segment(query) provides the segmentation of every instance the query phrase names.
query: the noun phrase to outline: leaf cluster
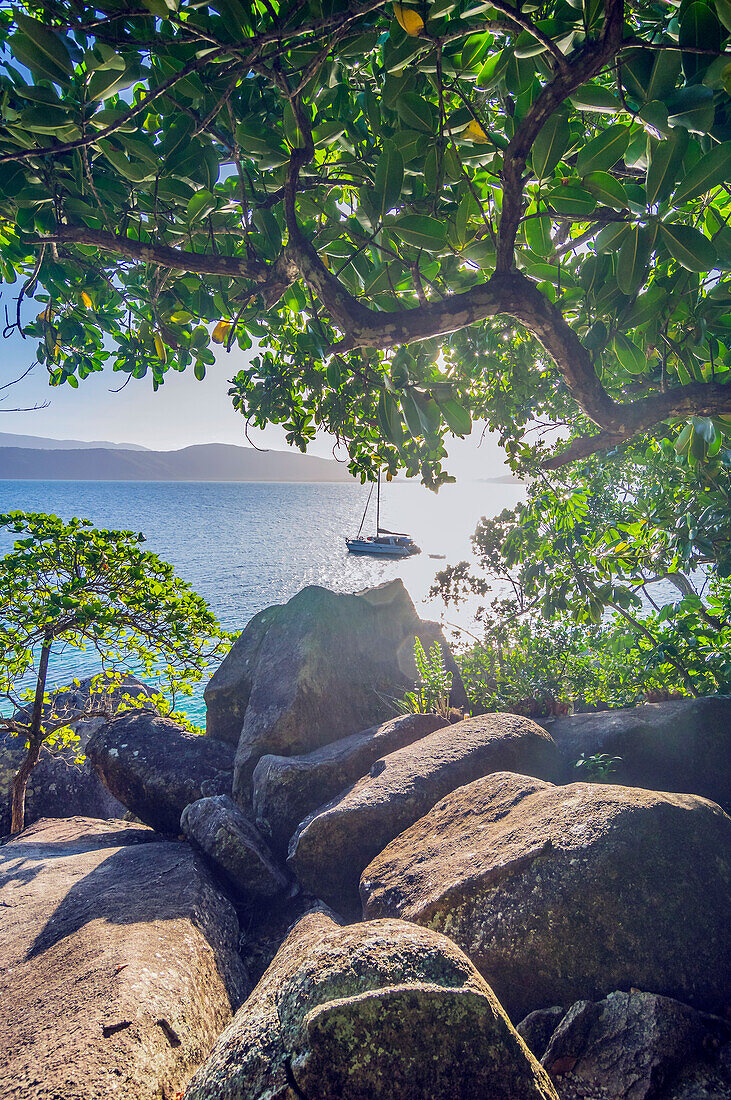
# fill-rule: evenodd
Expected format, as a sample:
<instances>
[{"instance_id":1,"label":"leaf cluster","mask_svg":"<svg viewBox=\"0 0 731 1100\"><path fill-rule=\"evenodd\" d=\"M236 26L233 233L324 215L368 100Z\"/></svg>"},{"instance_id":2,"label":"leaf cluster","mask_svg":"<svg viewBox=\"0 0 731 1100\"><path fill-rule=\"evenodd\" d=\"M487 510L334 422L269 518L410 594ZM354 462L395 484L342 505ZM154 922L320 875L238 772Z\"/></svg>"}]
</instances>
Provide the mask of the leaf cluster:
<instances>
[{"instance_id":1,"label":"leaf cluster","mask_svg":"<svg viewBox=\"0 0 731 1100\"><path fill-rule=\"evenodd\" d=\"M712 383L718 407L731 370L731 192L729 0L688 0L666 7L645 0L623 10L617 0L532 0L520 7L463 0L402 4L315 0L308 3L160 0L129 11L119 5L21 4L0 22L8 60L0 80L0 271L4 282L21 281L16 320L35 338L52 384L71 384L105 367L162 385L167 371L191 369L202 379L221 345L253 353L248 366L234 373L230 391L235 406L252 424L284 424L289 441L305 450L320 427L347 446L353 472L366 478L385 465L437 485L444 480L445 437L469 433L473 418L486 416L517 448L531 419L566 419L574 435L593 431L580 410L608 428L622 411L675 390L702 415L697 387ZM510 271L522 275L523 303L513 307L508 293L485 305L485 290ZM665 418L666 404L637 417L629 434ZM29 324L20 309L32 293L43 309Z\"/></svg>"},{"instance_id":2,"label":"leaf cluster","mask_svg":"<svg viewBox=\"0 0 731 1100\"><path fill-rule=\"evenodd\" d=\"M164 707L163 695L174 701L176 693L186 693L203 675L213 659L223 656L232 642L202 598L174 574L171 566L143 548L144 536L136 532L96 530L88 520L74 518L66 522L51 514L15 512L0 515L0 529L20 536L0 562L0 697L16 710L15 718L0 719L5 727L21 733L31 723L33 693L21 690L21 684L37 666L43 646L57 653L68 647L96 650L104 673L95 681L80 713L73 713L64 694L59 699L44 691L42 732L46 738L68 728L71 721L98 711L107 713L111 695L120 695L121 669L130 668L157 681L160 694L156 702ZM138 698L130 696L127 705L138 705Z\"/></svg>"}]
</instances>

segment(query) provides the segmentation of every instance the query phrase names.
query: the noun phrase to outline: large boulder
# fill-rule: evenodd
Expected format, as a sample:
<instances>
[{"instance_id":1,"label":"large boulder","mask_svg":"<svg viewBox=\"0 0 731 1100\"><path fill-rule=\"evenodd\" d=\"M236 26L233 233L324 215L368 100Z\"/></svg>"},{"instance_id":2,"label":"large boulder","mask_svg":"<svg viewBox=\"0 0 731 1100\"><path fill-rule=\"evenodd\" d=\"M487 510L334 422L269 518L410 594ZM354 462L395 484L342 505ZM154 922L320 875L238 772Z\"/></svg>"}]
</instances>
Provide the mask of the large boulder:
<instances>
[{"instance_id":1,"label":"large boulder","mask_svg":"<svg viewBox=\"0 0 731 1100\"><path fill-rule=\"evenodd\" d=\"M155 1100L179 1094L247 993L246 976L237 953L238 923L232 906L217 890L188 844L166 841L144 826L76 818L38 823L0 847L0 1050L0 1095L6 1100Z\"/></svg>"},{"instance_id":2,"label":"large boulder","mask_svg":"<svg viewBox=\"0 0 731 1100\"><path fill-rule=\"evenodd\" d=\"M180 821L181 831L201 853L217 875L223 879L239 901L248 902L260 898L271 898L282 892L288 886L288 879L276 863L263 838L227 795L220 795L197 800L185 808Z\"/></svg>"},{"instance_id":3,"label":"large boulder","mask_svg":"<svg viewBox=\"0 0 731 1100\"><path fill-rule=\"evenodd\" d=\"M649 1100L662 1094L679 1071L704 1053L724 1030L722 1020L714 1027L708 1017L673 999L639 991L613 993L600 1002L581 1001L572 1006L557 1026L542 1057L542 1063L556 1083L561 1095L600 1096L609 1100Z\"/></svg>"},{"instance_id":4,"label":"large boulder","mask_svg":"<svg viewBox=\"0 0 731 1100\"><path fill-rule=\"evenodd\" d=\"M234 753L230 745L188 732L172 720L144 710L128 712L114 719L96 732L87 744L86 754L110 792L144 823L164 833L179 834L181 813L188 804L208 796L231 793Z\"/></svg>"},{"instance_id":5,"label":"large boulder","mask_svg":"<svg viewBox=\"0 0 731 1100\"><path fill-rule=\"evenodd\" d=\"M699 797L585 783L558 786L505 772L489 776L453 792L383 851L363 872L361 891L365 917L399 916L449 934L486 977L513 1019L519 1020L534 1009L604 996L610 992L638 987L711 1010L720 1009L728 998L728 915L731 904L731 819L715 804Z\"/></svg>"},{"instance_id":6,"label":"large boulder","mask_svg":"<svg viewBox=\"0 0 731 1100\"><path fill-rule=\"evenodd\" d=\"M84 756L88 739L109 720L103 717L80 718L69 725L75 735L72 743L51 750L43 745L39 762L31 773L26 794L25 821L28 826L41 818L65 818L75 816L96 817L106 819L121 817L126 809L104 786L99 777ZM0 735L0 837L10 831L10 809L12 782L27 752L24 739L9 733ZM77 686L54 693L54 710L61 717L77 713L89 705L93 678L87 678ZM150 693L149 687L132 675L125 675L111 694L101 697L112 713L127 694L136 697Z\"/></svg>"},{"instance_id":7,"label":"large boulder","mask_svg":"<svg viewBox=\"0 0 731 1100\"><path fill-rule=\"evenodd\" d=\"M436 640L442 645L446 662L453 675L452 703L457 706L467 705L466 695L457 669L438 625L421 621L400 579L357 594L338 594L313 585L302 590L285 605L270 608L256 616L241 635L206 688L207 734L238 746L233 797L246 812L250 806L252 771L264 754L289 756L303 754L390 718L394 714L393 701L413 686L416 675L413 652L415 635L428 647Z\"/></svg>"},{"instance_id":8,"label":"large boulder","mask_svg":"<svg viewBox=\"0 0 731 1100\"><path fill-rule=\"evenodd\" d=\"M705 698L672 700L667 702L642 704L632 708L563 717L539 722L553 735L562 758L567 783L578 777L574 765L582 753L586 756L605 754L620 758L610 780L618 784L679 793L694 793L718 802L727 811L731 810L731 769L727 766L731 753L731 696L710 696Z\"/></svg>"},{"instance_id":9,"label":"large boulder","mask_svg":"<svg viewBox=\"0 0 731 1100\"><path fill-rule=\"evenodd\" d=\"M358 906L358 883L362 870L388 843L424 815L445 795L475 778L506 769L526 774L552 777L556 767L556 750L551 738L532 720L511 714L488 714L447 726L376 762L368 775L304 820L291 840L288 864L304 887L339 911L349 912Z\"/></svg>"},{"instance_id":10,"label":"large boulder","mask_svg":"<svg viewBox=\"0 0 731 1100\"><path fill-rule=\"evenodd\" d=\"M398 921L379 921L342 928L324 912L314 912L302 918L290 934L247 1002L221 1037L207 1063L197 1072L186 1093L186 1100L290 1100L300 1096L321 1100L454 1100L557 1100L549 1080L512 1028L496 999L463 954L446 938Z\"/></svg>"},{"instance_id":11,"label":"large boulder","mask_svg":"<svg viewBox=\"0 0 731 1100\"><path fill-rule=\"evenodd\" d=\"M366 773L378 758L401 748L445 726L446 720L435 715L407 714L324 746L308 754L290 757L267 755L260 759L253 774L253 807L257 825L268 838L277 851L286 851L289 841L297 827L310 812L323 805Z\"/></svg>"}]
</instances>

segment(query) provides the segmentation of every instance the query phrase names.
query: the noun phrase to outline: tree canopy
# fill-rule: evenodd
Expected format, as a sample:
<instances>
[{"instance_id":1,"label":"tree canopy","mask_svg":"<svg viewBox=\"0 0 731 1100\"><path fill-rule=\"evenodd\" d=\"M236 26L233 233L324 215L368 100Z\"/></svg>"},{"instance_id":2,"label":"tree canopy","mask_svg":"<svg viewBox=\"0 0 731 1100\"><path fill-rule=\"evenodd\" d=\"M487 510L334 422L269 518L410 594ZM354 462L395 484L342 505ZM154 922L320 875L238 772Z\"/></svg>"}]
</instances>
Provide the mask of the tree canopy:
<instances>
[{"instance_id":1,"label":"tree canopy","mask_svg":"<svg viewBox=\"0 0 731 1100\"><path fill-rule=\"evenodd\" d=\"M252 424L280 423L303 450L321 425L348 447L353 471L370 477L378 466L444 481L444 437L469 433L472 419L486 417L516 450L527 423L565 422L573 442L544 461L552 466L619 444L664 422L676 436L690 416L683 446L693 460L720 451L731 411L731 223L731 5L728 0L437 0L404 4L373 0L152 0L86 5L21 3L0 15L6 62L0 82L0 251L4 282L17 282L5 321L35 339L53 384L71 385L105 366L159 386L170 368L204 375L218 345L253 352L231 383L233 403Z\"/></svg>"},{"instance_id":2,"label":"tree canopy","mask_svg":"<svg viewBox=\"0 0 731 1100\"><path fill-rule=\"evenodd\" d=\"M726 693L731 686L731 478L727 464L713 459L690 467L669 439L629 445L620 453L583 460L562 473L537 478L518 507L481 521L473 537L474 561L449 566L438 574L432 593L457 604L469 595L484 602L477 612L487 643L508 649L511 629L521 659L541 645L543 632L561 660L572 636L591 640L585 647L594 659L600 651L607 653L607 641L618 644L635 692L649 669L655 687L665 685L687 694ZM555 639L563 633L562 648Z\"/></svg>"},{"instance_id":3,"label":"tree canopy","mask_svg":"<svg viewBox=\"0 0 731 1100\"><path fill-rule=\"evenodd\" d=\"M205 601L175 575L173 567L142 547L144 536L133 532L96 530L88 520L73 519L66 523L58 517L41 513L10 512L0 516L0 529L20 535L0 564L0 703L9 703L16 713L0 716L0 728L27 740L28 754L15 778L12 799L12 832L22 829L26 782L39 757L42 743L65 744L73 734L69 726L80 718L109 714L109 699L122 682L120 671L132 667L157 681L160 693L145 692L145 704L174 704L176 692L188 693L216 658L226 654L232 638L221 629ZM72 706L65 694L50 695L46 688L50 657L70 648L96 650L103 670L80 711ZM35 678L34 688L23 688L31 675Z\"/></svg>"}]
</instances>

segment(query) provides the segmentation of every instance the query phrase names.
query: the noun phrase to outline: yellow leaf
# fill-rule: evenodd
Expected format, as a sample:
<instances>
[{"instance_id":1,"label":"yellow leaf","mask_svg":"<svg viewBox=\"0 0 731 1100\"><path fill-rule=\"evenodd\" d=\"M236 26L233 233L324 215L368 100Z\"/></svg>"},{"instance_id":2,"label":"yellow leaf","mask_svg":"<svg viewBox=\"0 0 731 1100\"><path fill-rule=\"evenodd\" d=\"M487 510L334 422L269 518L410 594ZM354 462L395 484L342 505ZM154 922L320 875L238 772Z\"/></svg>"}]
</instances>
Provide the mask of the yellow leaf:
<instances>
[{"instance_id":1,"label":"yellow leaf","mask_svg":"<svg viewBox=\"0 0 731 1100\"><path fill-rule=\"evenodd\" d=\"M156 332L154 335L154 341L157 354L159 359L165 364L167 357L166 348L160 335Z\"/></svg>"},{"instance_id":2,"label":"yellow leaf","mask_svg":"<svg viewBox=\"0 0 731 1100\"><path fill-rule=\"evenodd\" d=\"M399 3L394 3L393 6L394 15L399 24L406 33L411 36L416 36L420 34L424 28L424 21L418 12Z\"/></svg>"},{"instance_id":3,"label":"yellow leaf","mask_svg":"<svg viewBox=\"0 0 731 1100\"><path fill-rule=\"evenodd\" d=\"M86 291L81 291L81 300L85 307L89 309L93 308L93 303L91 298Z\"/></svg>"},{"instance_id":4,"label":"yellow leaf","mask_svg":"<svg viewBox=\"0 0 731 1100\"><path fill-rule=\"evenodd\" d=\"M50 304L38 314L36 319L39 321L51 321L53 318L53 308Z\"/></svg>"},{"instance_id":5,"label":"yellow leaf","mask_svg":"<svg viewBox=\"0 0 731 1100\"><path fill-rule=\"evenodd\" d=\"M213 342L219 344L223 344L227 339L231 329L231 322L224 320L218 322L213 331L212 338Z\"/></svg>"},{"instance_id":6,"label":"yellow leaf","mask_svg":"<svg viewBox=\"0 0 731 1100\"><path fill-rule=\"evenodd\" d=\"M391 472L387 472L386 477L387 482L391 482L393 480L393 476Z\"/></svg>"},{"instance_id":7,"label":"yellow leaf","mask_svg":"<svg viewBox=\"0 0 731 1100\"><path fill-rule=\"evenodd\" d=\"M476 120L472 120L463 132L463 136L475 143L480 144L487 144L491 143L491 139L480 124Z\"/></svg>"}]
</instances>

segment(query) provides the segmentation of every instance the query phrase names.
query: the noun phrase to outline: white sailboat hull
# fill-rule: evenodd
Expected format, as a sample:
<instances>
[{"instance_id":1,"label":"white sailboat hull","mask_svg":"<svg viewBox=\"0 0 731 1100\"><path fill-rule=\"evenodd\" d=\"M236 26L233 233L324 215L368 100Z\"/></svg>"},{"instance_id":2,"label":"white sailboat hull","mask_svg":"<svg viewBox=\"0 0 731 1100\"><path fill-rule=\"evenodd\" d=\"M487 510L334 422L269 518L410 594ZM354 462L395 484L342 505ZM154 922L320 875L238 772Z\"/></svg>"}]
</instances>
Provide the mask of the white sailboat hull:
<instances>
[{"instance_id":1,"label":"white sailboat hull","mask_svg":"<svg viewBox=\"0 0 731 1100\"><path fill-rule=\"evenodd\" d=\"M415 545L392 544L373 539L346 539L346 545L350 553L391 558L404 558L420 552Z\"/></svg>"},{"instance_id":2,"label":"white sailboat hull","mask_svg":"<svg viewBox=\"0 0 731 1100\"><path fill-rule=\"evenodd\" d=\"M372 486L366 505L360 527L356 536L345 539L348 551L355 554L401 559L421 552L420 548L405 533L386 530L380 526L380 472L377 481L376 535L368 537L361 537L361 535L372 493Z\"/></svg>"}]
</instances>

